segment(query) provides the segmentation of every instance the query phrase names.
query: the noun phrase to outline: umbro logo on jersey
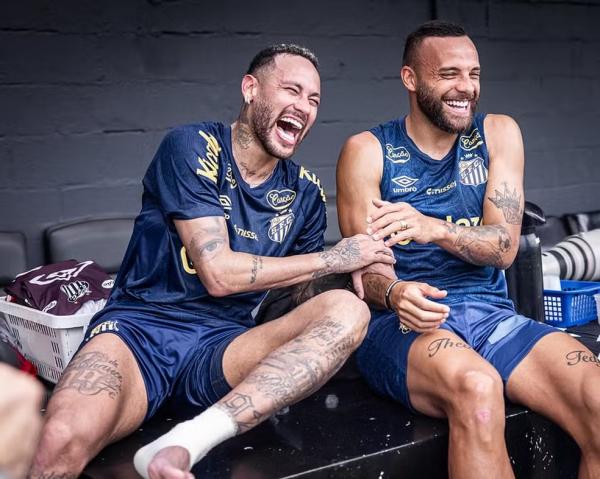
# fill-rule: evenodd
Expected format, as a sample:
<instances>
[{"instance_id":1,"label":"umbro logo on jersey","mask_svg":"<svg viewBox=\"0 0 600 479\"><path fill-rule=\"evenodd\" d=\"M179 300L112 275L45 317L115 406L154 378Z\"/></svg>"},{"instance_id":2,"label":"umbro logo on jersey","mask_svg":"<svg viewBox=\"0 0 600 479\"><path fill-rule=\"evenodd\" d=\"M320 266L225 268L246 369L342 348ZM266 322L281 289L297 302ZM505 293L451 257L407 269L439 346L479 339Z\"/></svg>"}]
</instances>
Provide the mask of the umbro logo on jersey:
<instances>
[{"instance_id":1,"label":"umbro logo on jersey","mask_svg":"<svg viewBox=\"0 0 600 479\"><path fill-rule=\"evenodd\" d=\"M272 190L267 193L266 198L270 206L276 210L284 210L288 208L292 204L296 197L296 192L287 188L282 190Z\"/></svg>"},{"instance_id":2,"label":"umbro logo on jersey","mask_svg":"<svg viewBox=\"0 0 600 479\"><path fill-rule=\"evenodd\" d=\"M281 244L289 232L291 228L295 218L295 217L292 211L279 216L276 216L270 220L270 226L268 231L268 235L271 240Z\"/></svg>"},{"instance_id":3,"label":"umbro logo on jersey","mask_svg":"<svg viewBox=\"0 0 600 479\"><path fill-rule=\"evenodd\" d=\"M419 180L417 179L406 176L399 176L401 177L392 178L392 181L396 184L404 188L408 188L414 184Z\"/></svg>"},{"instance_id":4,"label":"umbro logo on jersey","mask_svg":"<svg viewBox=\"0 0 600 479\"><path fill-rule=\"evenodd\" d=\"M464 135L460 136L459 141L460 146L463 150L468 151L472 150L479 146L483 144L483 140L479 131L476 127L469 135Z\"/></svg>"},{"instance_id":5,"label":"umbro logo on jersey","mask_svg":"<svg viewBox=\"0 0 600 479\"><path fill-rule=\"evenodd\" d=\"M226 195L219 195L219 200L222 206L225 211L231 211L232 209L232 203L230 198ZM230 219L230 215L226 212L224 214L225 219Z\"/></svg>"},{"instance_id":6,"label":"umbro logo on jersey","mask_svg":"<svg viewBox=\"0 0 600 479\"><path fill-rule=\"evenodd\" d=\"M232 208L232 203L230 198L226 195L219 195L219 200L221 204L225 210L231 210Z\"/></svg>"},{"instance_id":7,"label":"umbro logo on jersey","mask_svg":"<svg viewBox=\"0 0 600 479\"><path fill-rule=\"evenodd\" d=\"M400 176L398 177L392 178L392 182L401 187L399 188L393 188L393 193L408 193L417 191L417 189L414 185L419 179L406 176Z\"/></svg>"},{"instance_id":8,"label":"umbro logo on jersey","mask_svg":"<svg viewBox=\"0 0 600 479\"><path fill-rule=\"evenodd\" d=\"M403 164L410 160L410 154L406 148L402 146L398 147L394 147L394 146L390 144L386 144L386 158L393 163L398 164L398 163Z\"/></svg>"},{"instance_id":9,"label":"umbro logo on jersey","mask_svg":"<svg viewBox=\"0 0 600 479\"><path fill-rule=\"evenodd\" d=\"M488 176L488 171L484 164L484 160L480 156L475 156L472 160L467 160L459 161L459 171L461 184L469 186L477 186L487 182Z\"/></svg>"}]
</instances>

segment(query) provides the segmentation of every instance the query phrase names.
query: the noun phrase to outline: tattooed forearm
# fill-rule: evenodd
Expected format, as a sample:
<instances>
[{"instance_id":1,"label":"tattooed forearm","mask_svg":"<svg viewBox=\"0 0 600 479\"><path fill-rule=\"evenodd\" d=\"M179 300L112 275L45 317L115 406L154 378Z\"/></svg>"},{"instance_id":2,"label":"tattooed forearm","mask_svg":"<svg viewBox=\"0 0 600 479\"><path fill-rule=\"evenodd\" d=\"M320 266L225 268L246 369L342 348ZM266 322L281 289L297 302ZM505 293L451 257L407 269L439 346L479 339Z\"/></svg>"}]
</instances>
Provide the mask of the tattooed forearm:
<instances>
[{"instance_id":1,"label":"tattooed forearm","mask_svg":"<svg viewBox=\"0 0 600 479\"><path fill-rule=\"evenodd\" d=\"M439 351L452 348L457 349L472 349L467 343L456 341L454 341L450 338L441 338L431 342L428 346L428 355L430 358L435 356Z\"/></svg>"},{"instance_id":2,"label":"tattooed forearm","mask_svg":"<svg viewBox=\"0 0 600 479\"><path fill-rule=\"evenodd\" d=\"M362 276L362 280L365 293L365 300L369 304L385 309L386 308L385 301L385 294L387 287L390 283L390 279L380 275L370 274L366 274Z\"/></svg>"},{"instance_id":3,"label":"tattooed forearm","mask_svg":"<svg viewBox=\"0 0 600 479\"><path fill-rule=\"evenodd\" d=\"M118 369L119 366L117 361L111 359L107 354L97 351L78 354L71 362L63 374L57 386L54 390L54 394L64 389L74 389L84 395L95 395L106 392L110 398L115 399L121 392L123 379Z\"/></svg>"},{"instance_id":4,"label":"tattooed forearm","mask_svg":"<svg viewBox=\"0 0 600 479\"><path fill-rule=\"evenodd\" d=\"M251 271L250 284L254 284L256 282L258 271L263 269L263 261L262 257L254 255L252 257L252 267Z\"/></svg>"},{"instance_id":5,"label":"tattooed forearm","mask_svg":"<svg viewBox=\"0 0 600 479\"><path fill-rule=\"evenodd\" d=\"M596 367L600 367L600 360L594 355L591 352L583 350L575 350L567 353L566 357L567 365L569 366L573 366L580 363L593 363Z\"/></svg>"},{"instance_id":6,"label":"tattooed forearm","mask_svg":"<svg viewBox=\"0 0 600 479\"><path fill-rule=\"evenodd\" d=\"M458 226L446 221L442 222L449 232L458 235L453 242L454 249L452 252L462 259L470 263L478 265L491 265L500 268L506 267L506 263L504 258L504 254L510 251L512 243L510 235L504 226L500 225L469 227Z\"/></svg>"},{"instance_id":7,"label":"tattooed forearm","mask_svg":"<svg viewBox=\"0 0 600 479\"><path fill-rule=\"evenodd\" d=\"M325 267L320 270L313 273L313 278L317 278L332 273L339 273L348 271L348 266L358 263L360 259L360 250L358 241L354 238L346 238L341 241L334 247L327 251L320 252L319 257L325 262Z\"/></svg>"},{"instance_id":8,"label":"tattooed forearm","mask_svg":"<svg viewBox=\"0 0 600 479\"><path fill-rule=\"evenodd\" d=\"M521 195L519 195L516 188L511 192L506 182L503 182L504 191L495 190L495 197L487 197L497 208L502 210L505 219L508 224L521 225L523 210L521 206Z\"/></svg>"}]
</instances>

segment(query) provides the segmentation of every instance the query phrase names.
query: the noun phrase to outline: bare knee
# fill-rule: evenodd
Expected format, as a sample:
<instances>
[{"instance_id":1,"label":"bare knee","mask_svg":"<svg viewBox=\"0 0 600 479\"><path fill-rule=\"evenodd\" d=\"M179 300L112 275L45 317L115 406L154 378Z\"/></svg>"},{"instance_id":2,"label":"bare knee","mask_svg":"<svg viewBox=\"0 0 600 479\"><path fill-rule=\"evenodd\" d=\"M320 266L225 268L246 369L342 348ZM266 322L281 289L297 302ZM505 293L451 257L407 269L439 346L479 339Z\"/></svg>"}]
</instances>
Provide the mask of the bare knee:
<instances>
[{"instance_id":1,"label":"bare knee","mask_svg":"<svg viewBox=\"0 0 600 479\"><path fill-rule=\"evenodd\" d=\"M584 413L592 420L600 420L600 377L590 375L590 376L584 379L581 390Z\"/></svg>"},{"instance_id":2,"label":"bare knee","mask_svg":"<svg viewBox=\"0 0 600 479\"><path fill-rule=\"evenodd\" d=\"M59 412L48 417L42 431L42 434L32 469L32 477L48 472L79 474L91 458L89 448L86 447L84 434L78 432L76 425L69 417L68 412Z\"/></svg>"},{"instance_id":3,"label":"bare knee","mask_svg":"<svg viewBox=\"0 0 600 479\"><path fill-rule=\"evenodd\" d=\"M586 432L583 436L584 444L580 444L583 450L590 449L600 454L600 438L596 432L600 426L600 377L594 375L590 375L583 380L581 387L581 395L582 407L576 408L580 420L584 425L584 429Z\"/></svg>"},{"instance_id":4,"label":"bare knee","mask_svg":"<svg viewBox=\"0 0 600 479\"><path fill-rule=\"evenodd\" d=\"M453 379L454 385L450 387L448 414L451 424L478 432L483 440L492 440L491 434L499 428L503 428L505 416L502 380L497 373L477 370L467 370L456 375Z\"/></svg>"},{"instance_id":5,"label":"bare knee","mask_svg":"<svg viewBox=\"0 0 600 479\"><path fill-rule=\"evenodd\" d=\"M357 348L365 337L370 317L370 312L368 306L354 294L346 290L335 289L325 292L317 296L315 300L319 302L318 307L322 314L318 315L323 319L333 320L338 322L344 326L344 334L350 338Z\"/></svg>"}]
</instances>

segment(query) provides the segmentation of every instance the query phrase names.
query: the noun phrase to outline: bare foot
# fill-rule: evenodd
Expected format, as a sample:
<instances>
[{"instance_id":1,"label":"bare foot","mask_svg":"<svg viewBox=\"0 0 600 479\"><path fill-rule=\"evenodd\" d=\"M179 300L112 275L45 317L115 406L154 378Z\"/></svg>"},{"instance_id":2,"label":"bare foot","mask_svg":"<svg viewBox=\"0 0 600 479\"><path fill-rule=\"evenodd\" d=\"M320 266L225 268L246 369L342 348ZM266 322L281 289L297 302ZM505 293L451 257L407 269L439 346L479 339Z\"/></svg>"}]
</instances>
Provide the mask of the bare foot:
<instances>
[{"instance_id":1,"label":"bare foot","mask_svg":"<svg viewBox=\"0 0 600 479\"><path fill-rule=\"evenodd\" d=\"M170 446L162 449L155 454L148 466L148 472L150 479L194 479L194 475L187 471L190 459L189 452L185 448L178 446Z\"/></svg>"}]
</instances>

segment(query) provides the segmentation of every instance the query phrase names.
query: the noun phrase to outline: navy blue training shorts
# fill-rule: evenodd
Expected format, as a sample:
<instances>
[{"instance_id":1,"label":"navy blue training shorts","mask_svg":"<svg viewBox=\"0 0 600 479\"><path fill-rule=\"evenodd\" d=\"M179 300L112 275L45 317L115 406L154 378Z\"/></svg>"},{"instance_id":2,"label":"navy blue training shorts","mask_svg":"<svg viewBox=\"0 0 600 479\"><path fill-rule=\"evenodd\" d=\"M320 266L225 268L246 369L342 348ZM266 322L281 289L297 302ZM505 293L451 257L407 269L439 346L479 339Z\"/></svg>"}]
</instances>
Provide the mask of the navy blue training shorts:
<instances>
[{"instance_id":1,"label":"navy blue training shorts","mask_svg":"<svg viewBox=\"0 0 600 479\"><path fill-rule=\"evenodd\" d=\"M179 411L193 412L197 413L215 403L231 390L224 376L222 365L223 354L228 345L238 336L250 328L232 320L220 319L203 312L182 310L175 307L143 304L129 305L110 303L93 318L86 332L81 348L92 338L99 334L111 333L120 337L130 349L136 359L146 387L148 406L145 420L151 418L165 401L176 404Z\"/></svg>"},{"instance_id":2,"label":"navy blue training shorts","mask_svg":"<svg viewBox=\"0 0 600 479\"><path fill-rule=\"evenodd\" d=\"M501 376L505 385L511 373L537 342L544 336L550 333L560 331L553 327L519 315L511 307L479 301L466 301L450 304L450 316L440 327L458 335L497 370ZM399 321L396 313L391 311L373 317L369 326L367 335L357 353L357 364L362 374L373 389L380 394L387 396L399 401L412 410L407 383L408 357L410 347L420 334L413 331L403 333L399 328Z\"/></svg>"}]
</instances>

